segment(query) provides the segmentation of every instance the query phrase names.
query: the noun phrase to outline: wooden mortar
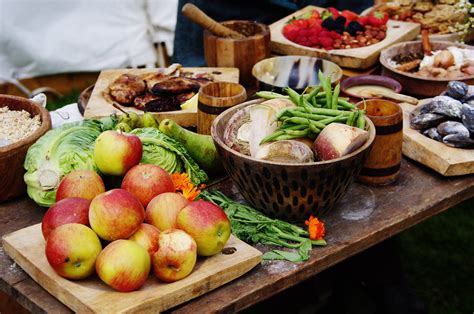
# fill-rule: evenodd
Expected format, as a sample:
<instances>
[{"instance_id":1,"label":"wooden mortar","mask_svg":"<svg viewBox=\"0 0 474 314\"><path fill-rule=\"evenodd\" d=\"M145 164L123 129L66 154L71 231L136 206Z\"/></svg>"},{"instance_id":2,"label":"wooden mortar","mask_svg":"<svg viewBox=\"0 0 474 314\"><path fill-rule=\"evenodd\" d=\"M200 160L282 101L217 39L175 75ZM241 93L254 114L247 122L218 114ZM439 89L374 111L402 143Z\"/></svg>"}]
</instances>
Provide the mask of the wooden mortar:
<instances>
[{"instance_id":1,"label":"wooden mortar","mask_svg":"<svg viewBox=\"0 0 474 314\"><path fill-rule=\"evenodd\" d=\"M270 32L268 26L263 24L251 21L239 20L234 20L221 23L225 26L246 36L246 38L242 39L225 38L214 35L208 30L204 30L204 52L207 66L212 67L235 67L239 68L240 74L240 82L245 86L252 86L256 85L256 80L252 74L252 68L258 62L270 56Z\"/></svg>"}]
</instances>

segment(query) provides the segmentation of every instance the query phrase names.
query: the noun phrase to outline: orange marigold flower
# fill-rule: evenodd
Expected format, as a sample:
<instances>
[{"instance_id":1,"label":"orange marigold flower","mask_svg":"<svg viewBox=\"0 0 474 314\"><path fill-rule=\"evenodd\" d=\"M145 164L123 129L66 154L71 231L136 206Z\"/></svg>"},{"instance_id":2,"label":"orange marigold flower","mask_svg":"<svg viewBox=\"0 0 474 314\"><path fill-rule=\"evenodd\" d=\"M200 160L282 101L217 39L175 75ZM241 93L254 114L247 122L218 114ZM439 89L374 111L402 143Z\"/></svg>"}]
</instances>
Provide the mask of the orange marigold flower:
<instances>
[{"instance_id":1,"label":"orange marigold flower","mask_svg":"<svg viewBox=\"0 0 474 314\"><path fill-rule=\"evenodd\" d=\"M311 215L310 215L309 219L305 221L305 225L308 226L308 230L310 239L313 240L321 240L324 238L325 234L325 228L324 223L319 220Z\"/></svg>"},{"instance_id":2,"label":"orange marigold flower","mask_svg":"<svg viewBox=\"0 0 474 314\"><path fill-rule=\"evenodd\" d=\"M205 188L205 184L202 184L197 187L192 183L187 173L175 173L171 175L176 191L176 192L182 194L187 200L192 201L200 194L201 190L201 189Z\"/></svg>"}]
</instances>

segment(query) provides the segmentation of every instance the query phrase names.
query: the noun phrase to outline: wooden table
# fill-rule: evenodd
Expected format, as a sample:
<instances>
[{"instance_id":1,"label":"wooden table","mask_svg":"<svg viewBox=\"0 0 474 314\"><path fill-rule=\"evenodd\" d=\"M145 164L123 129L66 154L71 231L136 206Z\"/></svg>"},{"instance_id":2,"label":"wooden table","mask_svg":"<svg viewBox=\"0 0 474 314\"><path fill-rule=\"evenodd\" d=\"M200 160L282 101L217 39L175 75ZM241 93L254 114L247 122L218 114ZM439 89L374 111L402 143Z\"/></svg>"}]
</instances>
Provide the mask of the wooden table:
<instances>
[{"instance_id":1,"label":"wooden table","mask_svg":"<svg viewBox=\"0 0 474 314\"><path fill-rule=\"evenodd\" d=\"M422 221L474 196L474 176L445 178L422 166L411 161L404 159L402 163L401 176L395 184L384 187L369 187L358 184L354 184L338 208L324 217L327 230L327 247L313 249L310 261L298 264L281 261L264 262L242 277L186 304L174 308L171 312L188 313L221 311L232 312L246 308L319 273L324 270ZM70 310L39 286L8 257L0 246L0 290L30 311L39 312L70 312ZM12 202L0 204L0 234L2 235L39 222L45 212L27 198L23 197ZM240 199L240 195L228 178L215 186L233 198ZM266 246L256 246L263 251L268 250Z\"/></svg>"}]
</instances>

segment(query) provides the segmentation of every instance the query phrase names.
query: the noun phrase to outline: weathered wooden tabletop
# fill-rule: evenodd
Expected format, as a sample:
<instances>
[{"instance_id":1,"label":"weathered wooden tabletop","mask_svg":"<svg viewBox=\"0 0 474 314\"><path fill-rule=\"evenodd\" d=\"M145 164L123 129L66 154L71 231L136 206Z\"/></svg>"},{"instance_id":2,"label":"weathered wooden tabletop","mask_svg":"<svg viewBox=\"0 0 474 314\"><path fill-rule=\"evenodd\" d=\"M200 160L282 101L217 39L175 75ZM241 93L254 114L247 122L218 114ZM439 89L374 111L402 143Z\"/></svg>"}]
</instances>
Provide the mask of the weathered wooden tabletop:
<instances>
[{"instance_id":1,"label":"weathered wooden tabletop","mask_svg":"<svg viewBox=\"0 0 474 314\"><path fill-rule=\"evenodd\" d=\"M186 313L223 311L228 312L238 311L263 300L308 278L313 276L335 264L461 202L474 196L474 176L445 178L418 164L404 159L399 180L395 184L384 187L369 187L358 184L354 184L339 206L324 218L327 231L326 239L328 243L326 247L313 249L310 261L298 264L282 261L265 262L238 279L187 303L172 309L172 312ZM27 309L34 312L70 312L70 310L38 285L10 259L0 246L0 289ZM0 236L41 221L45 209L38 208L27 196L11 202L0 204ZM215 186L235 199L240 199L240 195L228 178ZM256 246L263 251L269 248Z\"/></svg>"}]
</instances>

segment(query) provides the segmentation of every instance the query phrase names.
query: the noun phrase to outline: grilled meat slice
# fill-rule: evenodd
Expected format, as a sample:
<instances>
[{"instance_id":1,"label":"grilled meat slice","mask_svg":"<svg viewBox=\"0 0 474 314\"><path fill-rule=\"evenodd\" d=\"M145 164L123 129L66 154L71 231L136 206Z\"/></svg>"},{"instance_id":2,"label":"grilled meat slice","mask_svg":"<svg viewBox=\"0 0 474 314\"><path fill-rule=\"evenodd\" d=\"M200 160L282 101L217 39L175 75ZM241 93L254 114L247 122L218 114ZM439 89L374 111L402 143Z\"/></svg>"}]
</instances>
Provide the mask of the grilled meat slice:
<instances>
[{"instance_id":1,"label":"grilled meat slice","mask_svg":"<svg viewBox=\"0 0 474 314\"><path fill-rule=\"evenodd\" d=\"M152 87L156 84L169 79L170 77L161 72L154 72L156 73L152 73L144 74L140 77L145 81L147 90L151 91Z\"/></svg>"},{"instance_id":2,"label":"grilled meat slice","mask_svg":"<svg viewBox=\"0 0 474 314\"><path fill-rule=\"evenodd\" d=\"M112 98L120 104L128 106L132 104L135 97L143 93L146 87L145 83L139 76L131 74L123 74L114 81L109 87L109 93Z\"/></svg>"},{"instance_id":3,"label":"grilled meat slice","mask_svg":"<svg viewBox=\"0 0 474 314\"><path fill-rule=\"evenodd\" d=\"M196 96L196 92L186 92L188 93L184 93L177 95L176 96L181 104L192 98L195 94Z\"/></svg>"},{"instance_id":4,"label":"grilled meat slice","mask_svg":"<svg viewBox=\"0 0 474 314\"><path fill-rule=\"evenodd\" d=\"M150 93L146 93L146 94L139 96L134 99L134 104L136 108L142 110L150 112L156 112L180 110L180 102L176 96L160 96L154 95Z\"/></svg>"},{"instance_id":5,"label":"grilled meat slice","mask_svg":"<svg viewBox=\"0 0 474 314\"><path fill-rule=\"evenodd\" d=\"M166 80L160 82L152 86L151 92L156 95L175 95L184 93L189 92L198 92L201 86L201 84L197 81L189 78L179 77L173 77Z\"/></svg>"}]
</instances>

